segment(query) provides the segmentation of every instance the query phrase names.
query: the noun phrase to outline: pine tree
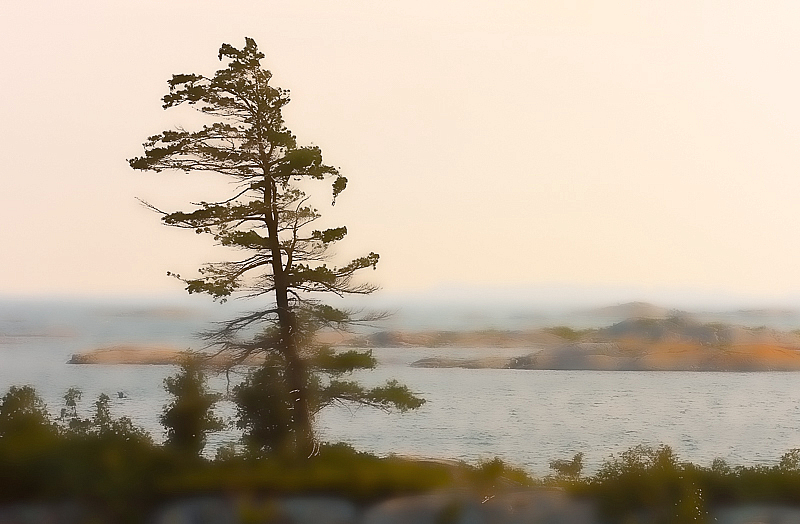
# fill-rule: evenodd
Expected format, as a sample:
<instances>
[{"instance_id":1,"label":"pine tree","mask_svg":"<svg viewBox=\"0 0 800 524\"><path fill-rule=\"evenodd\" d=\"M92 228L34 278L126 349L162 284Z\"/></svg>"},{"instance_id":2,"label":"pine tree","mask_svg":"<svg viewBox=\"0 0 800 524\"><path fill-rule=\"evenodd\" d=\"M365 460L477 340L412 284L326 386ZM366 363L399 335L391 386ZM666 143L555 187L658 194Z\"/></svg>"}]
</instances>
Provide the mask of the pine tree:
<instances>
[{"instance_id":1,"label":"pine tree","mask_svg":"<svg viewBox=\"0 0 800 524\"><path fill-rule=\"evenodd\" d=\"M162 214L162 223L212 236L217 243L246 253L235 260L204 265L194 279L168 272L185 283L188 293L205 293L221 301L233 296L268 298L266 306L226 322L208 335L212 343L238 363L259 354L267 366L279 365L289 404L288 428L296 450L304 452L313 447L313 415L322 406L335 400L406 409L417 407L423 402L396 382L368 391L351 382L337 380L343 371L375 366L371 355L338 354L313 343L313 332L321 326L343 327L354 320L350 313L321 303L319 295L369 294L377 287L352 281L357 271L377 265L380 256L373 252L340 265L329 265L329 248L348 233L345 226L321 230L310 227L321 215L310 203L306 190L312 182L327 181L331 184L332 206L348 182L334 167L324 164L318 146L300 146L282 118L282 109L289 101L289 91L270 85L271 73L259 64L264 55L258 51L255 41L249 38L242 50L223 43L218 56L228 64L210 77L197 74L178 74L168 81L169 93L162 98L164 109L189 104L214 121L197 130L169 129L151 137L144 144L145 155L128 161L133 169L158 171L215 172L235 182L235 191L219 200L198 202L190 211L164 212L149 204L145 204Z\"/></svg>"}]
</instances>

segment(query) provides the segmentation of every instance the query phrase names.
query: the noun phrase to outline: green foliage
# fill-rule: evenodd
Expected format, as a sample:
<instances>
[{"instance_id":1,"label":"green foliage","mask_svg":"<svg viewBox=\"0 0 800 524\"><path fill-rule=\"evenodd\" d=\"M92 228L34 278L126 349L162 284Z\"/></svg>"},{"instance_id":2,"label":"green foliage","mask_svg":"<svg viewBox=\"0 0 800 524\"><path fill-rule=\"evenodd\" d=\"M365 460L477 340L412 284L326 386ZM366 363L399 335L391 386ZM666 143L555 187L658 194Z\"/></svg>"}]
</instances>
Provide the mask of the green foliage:
<instances>
[{"instance_id":1,"label":"green foliage","mask_svg":"<svg viewBox=\"0 0 800 524\"><path fill-rule=\"evenodd\" d=\"M152 510L170 499L213 494L334 495L365 503L443 488L463 489L488 497L501 492L539 484L524 472L496 458L473 467L465 464L375 457L342 444L323 444L311 460L299 459L294 453L237 453L232 446L221 450L216 461L189 460L173 446L159 447L123 418L114 419L108 396L99 396L90 419L79 419L80 390L72 387L64 397L66 407L60 419L65 424L60 430L31 386L12 387L0 402L0 504L42 500L84 500L100 509L93 516L95 522L146 522ZM594 477L577 477L583 457L579 452L570 460L552 461L563 466L554 470L577 478L567 483L555 478L560 485L597 503L605 522L650 523L708 522L707 507L735 504L797 504L800 487L800 450L788 450L774 466L731 467L721 459L715 459L708 468L681 462L669 447L637 446L607 460ZM281 377L251 375L250 386L275 384ZM71 428L69 422L76 419L89 423L87 429ZM278 424L278 435L292 425ZM279 409L290 410L289 397ZM248 394L257 395L262 389L254 386ZM271 372L280 373L283 368L276 364ZM269 403L280 397L265 395ZM457 515L445 512L441 518ZM260 399L253 397L254 408Z\"/></svg>"},{"instance_id":2,"label":"green foliage","mask_svg":"<svg viewBox=\"0 0 800 524\"><path fill-rule=\"evenodd\" d=\"M336 353L333 349L326 347L321 347L315 356L310 361L310 367L315 370L337 376L343 374L350 373L355 370L364 369L373 369L377 363L371 351L362 352L354 350L350 350Z\"/></svg>"},{"instance_id":3,"label":"green foliage","mask_svg":"<svg viewBox=\"0 0 800 524\"><path fill-rule=\"evenodd\" d=\"M639 475L644 472L672 472L678 467L677 459L671 447L664 445L654 448L642 445L638 445L625 451L618 457L613 456L604 463L595 478L602 480L613 478L619 478L630 475Z\"/></svg>"},{"instance_id":4,"label":"green foliage","mask_svg":"<svg viewBox=\"0 0 800 524\"><path fill-rule=\"evenodd\" d=\"M336 379L331 379L328 383L318 388L317 410L335 403L348 403L367 406L388 411L396 410L402 412L419 408L425 403L424 399L418 398L405 386L400 384L395 380L390 380L384 385L368 389L355 382Z\"/></svg>"},{"instance_id":5,"label":"green foliage","mask_svg":"<svg viewBox=\"0 0 800 524\"><path fill-rule=\"evenodd\" d=\"M65 425L60 427L53 423L43 403L31 386L12 386L3 398L0 407L0 503L43 498L68 499L88 499L102 501L103 511L109 521L124 522L136 521L141 502L152 493L154 475L161 473L164 459L145 433L132 425L128 418L114 419L111 415L107 396L102 395L95 404L96 412L91 419L80 419L77 407L81 397L80 389L71 388L64 397L66 405L59 420Z\"/></svg>"},{"instance_id":6,"label":"green foliage","mask_svg":"<svg viewBox=\"0 0 800 524\"><path fill-rule=\"evenodd\" d=\"M565 326L556 326L544 329L545 332L552 334L570 341L576 341L581 339L595 330L589 329L578 330Z\"/></svg>"},{"instance_id":7,"label":"green foliage","mask_svg":"<svg viewBox=\"0 0 800 524\"><path fill-rule=\"evenodd\" d=\"M470 487L466 478L474 473L474 468L464 465L456 465L427 461L419 461L393 457L382 458L356 451L346 444L321 444L316 454L309 459L273 454L255 458L250 453L240 454L226 453L225 459L203 464L192 470L183 471L171 478L173 485L182 492L267 493L276 495L287 494L322 494L340 496L357 501L369 502L385 498L454 486Z\"/></svg>"},{"instance_id":8,"label":"green foliage","mask_svg":"<svg viewBox=\"0 0 800 524\"><path fill-rule=\"evenodd\" d=\"M296 451L299 445L294 418L298 416L296 404L290 393L285 371L287 366L280 355L270 355L262 365L249 373L245 380L233 389L233 399L237 407L237 427L243 431L243 440L250 452L260 456L271 453L286 455ZM425 401L415 396L407 387L392 379L382 386L367 388L354 381L344 380L339 377L359 369L371 369L376 363L370 352L346 351L338 354L328 347L316 347L316 353L308 358L310 371L306 376L306 386L310 396L310 411L315 414L325 407L335 404L356 404L391 411L396 410L402 412L419 408Z\"/></svg>"},{"instance_id":9,"label":"green foliage","mask_svg":"<svg viewBox=\"0 0 800 524\"><path fill-rule=\"evenodd\" d=\"M336 228L329 229L322 231L318 231L316 230L312 232L312 237L321 241L326 244L338 241L344 238L347 233L347 228L343 226Z\"/></svg>"},{"instance_id":10,"label":"green foliage","mask_svg":"<svg viewBox=\"0 0 800 524\"><path fill-rule=\"evenodd\" d=\"M164 381L164 387L173 398L172 402L165 407L159 419L166 429L166 445L189 455L197 456L203 451L208 433L221 430L224 426L223 420L215 415L212 408L222 395L209 392L206 378L200 358L189 358L185 359L178 374L168 377Z\"/></svg>"},{"instance_id":11,"label":"green foliage","mask_svg":"<svg viewBox=\"0 0 800 524\"><path fill-rule=\"evenodd\" d=\"M758 504L797 505L800 486L800 451L793 449L784 454L775 465L731 466L720 458L714 459L709 467L680 462L669 447L637 446L607 460L595 476L569 483L567 487L581 495L597 501L604 518L611 522L658 523L708 522L708 507L738 504Z\"/></svg>"},{"instance_id":12,"label":"green foliage","mask_svg":"<svg viewBox=\"0 0 800 524\"><path fill-rule=\"evenodd\" d=\"M510 488L517 488L521 486L529 486L533 484L533 479L522 469L513 467L498 457L493 458L495 459L480 462L477 467L462 466L465 470L469 485L477 489L482 493L484 497L489 497L500 491Z\"/></svg>"},{"instance_id":13,"label":"green foliage","mask_svg":"<svg viewBox=\"0 0 800 524\"><path fill-rule=\"evenodd\" d=\"M713 460L710 469L710 471L716 475L721 476L725 476L731 474L732 469L724 459L718 457Z\"/></svg>"},{"instance_id":14,"label":"green foliage","mask_svg":"<svg viewBox=\"0 0 800 524\"><path fill-rule=\"evenodd\" d=\"M95 411L89 432L101 439L113 441L138 441L145 444L152 444L152 437L142 429L134 425L130 418L124 416L116 419L112 417L109 404L110 398L104 393L100 395L95 403Z\"/></svg>"},{"instance_id":15,"label":"green foliage","mask_svg":"<svg viewBox=\"0 0 800 524\"><path fill-rule=\"evenodd\" d=\"M152 438L142 429L134 425L130 418L126 417L114 418L111 412L110 397L104 393L100 394L93 404L94 409L91 418L81 418L78 411L78 405L82 398L82 392L79 388L71 387L63 397L65 401L65 407L61 409L61 413L57 420L60 424L59 431L67 438L83 440L130 441L136 441L148 446L152 444Z\"/></svg>"},{"instance_id":16,"label":"green foliage","mask_svg":"<svg viewBox=\"0 0 800 524\"><path fill-rule=\"evenodd\" d=\"M12 386L9 390L0 400L0 439L15 439L23 435L27 437L55 432L55 425L50 421L48 412L44 403L31 386Z\"/></svg>"},{"instance_id":17,"label":"green foliage","mask_svg":"<svg viewBox=\"0 0 800 524\"><path fill-rule=\"evenodd\" d=\"M110 408L109 404L110 400L109 396L104 393L102 393L95 402L95 412L92 419L92 423L98 434L107 434L111 433L114 422L110 412Z\"/></svg>"},{"instance_id":18,"label":"green foliage","mask_svg":"<svg viewBox=\"0 0 800 524\"><path fill-rule=\"evenodd\" d=\"M71 387L63 397L65 402L65 407L61 409L61 414L58 420L62 423L66 423L65 431L77 434L87 434L92 425L92 419L82 419L78 413L78 404L82 397L82 392L79 388Z\"/></svg>"},{"instance_id":19,"label":"green foliage","mask_svg":"<svg viewBox=\"0 0 800 524\"><path fill-rule=\"evenodd\" d=\"M77 406L82 397L82 391L78 388L74 387L70 387L64 397L66 409L62 409L62 418L68 417L73 418L77 417Z\"/></svg>"},{"instance_id":20,"label":"green foliage","mask_svg":"<svg viewBox=\"0 0 800 524\"><path fill-rule=\"evenodd\" d=\"M417 409L425 403L425 400L416 396L404 385L395 380L390 380L383 386L378 386L369 390L365 390L362 399L353 399L354 402L359 402L386 410L398 409L401 412Z\"/></svg>"},{"instance_id":21,"label":"green foliage","mask_svg":"<svg viewBox=\"0 0 800 524\"><path fill-rule=\"evenodd\" d=\"M54 446L58 439L58 428L51 420L44 403L31 386L12 386L0 401L0 470L3 474L0 484L0 492L18 493L35 487L38 481L37 477L46 466L45 458L48 450ZM19 472L15 481L13 471Z\"/></svg>"},{"instance_id":22,"label":"green foliage","mask_svg":"<svg viewBox=\"0 0 800 524\"><path fill-rule=\"evenodd\" d=\"M790 472L800 472L800 448L793 448L784 454L781 458L778 467L781 471Z\"/></svg>"},{"instance_id":23,"label":"green foliage","mask_svg":"<svg viewBox=\"0 0 800 524\"><path fill-rule=\"evenodd\" d=\"M640 445L624 451L617 457L612 456L602 466L599 472L589 482L589 491L598 501L603 512L615 520L622 519L632 522L664 523L705 521L707 516L703 494L704 471L690 464L681 464L670 447L663 445L656 448Z\"/></svg>"},{"instance_id":24,"label":"green foliage","mask_svg":"<svg viewBox=\"0 0 800 524\"><path fill-rule=\"evenodd\" d=\"M285 375L285 364L280 361L280 356L273 356L266 363L250 373L243 382L233 389L233 398L237 408L237 428L243 431L243 441L252 455L261 456L268 454L293 454L298 446L295 419L297 414Z\"/></svg>"},{"instance_id":25,"label":"green foliage","mask_svg":"<svg viewBox=\"0 0 800 524\"><path fill-rule=\"evenodd\" d=\"M550 461L549 466L556 474L560 478L570 480L577 480L580 476L583 469L583 453L579 452L574 455L571 460L559 459Z\"/></svg>"}]
</instances>

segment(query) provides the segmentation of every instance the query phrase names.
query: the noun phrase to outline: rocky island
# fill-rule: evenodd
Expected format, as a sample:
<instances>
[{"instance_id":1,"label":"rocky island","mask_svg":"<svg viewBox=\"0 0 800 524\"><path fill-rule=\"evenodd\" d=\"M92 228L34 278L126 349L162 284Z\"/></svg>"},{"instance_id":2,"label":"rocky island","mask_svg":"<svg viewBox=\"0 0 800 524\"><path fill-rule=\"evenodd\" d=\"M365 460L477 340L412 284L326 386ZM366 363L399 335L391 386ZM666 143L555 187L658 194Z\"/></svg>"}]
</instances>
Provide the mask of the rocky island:
<instances>
[{"instance_id":1,"label":"rocky island","mask_svg":"<svg viewBox=\"0 0 800 524\"><path fill-rule=\"evenodd\" d=\"M632 318L606 328L578 331L567 328L553 328L542 330L547 333L561 335L559 342L542 345L527 355L499 360L495 357L464 360L458 359L426 358L412 363L416 367L447 367L558 370L647 371L800 371L800 334L764 328L749 328L718 323L701 323L687 317L675 316L667 318Z\"/></svg>"}]
</instances>

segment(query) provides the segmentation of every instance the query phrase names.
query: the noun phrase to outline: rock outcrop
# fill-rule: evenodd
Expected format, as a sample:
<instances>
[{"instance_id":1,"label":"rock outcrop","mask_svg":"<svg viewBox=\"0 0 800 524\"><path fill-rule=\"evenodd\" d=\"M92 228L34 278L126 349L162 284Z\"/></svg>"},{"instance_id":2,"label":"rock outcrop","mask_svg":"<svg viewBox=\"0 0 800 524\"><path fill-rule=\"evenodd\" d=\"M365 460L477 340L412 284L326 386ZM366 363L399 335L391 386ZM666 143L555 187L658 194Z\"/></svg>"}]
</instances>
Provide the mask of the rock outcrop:
<instances>
[{"instance_id":1,"label":"rock outcrop","mask_svg":"<svg viewBox=\"0 0 800 524\"><path fill-rule=\"evenodd\" d=\"M578 341L545 347L526 355L509 359L499 365L496 357L469 360L455 359L423 359L412 363L416 367L448 367L559 370L650 371L800 371L800 334L793 332L784 332L761 328L755 329L723 324L703 324L684 317L671 317L663 319L643 318L625 320L609 327L588 332Z\"/></svg>"}]
</instances>

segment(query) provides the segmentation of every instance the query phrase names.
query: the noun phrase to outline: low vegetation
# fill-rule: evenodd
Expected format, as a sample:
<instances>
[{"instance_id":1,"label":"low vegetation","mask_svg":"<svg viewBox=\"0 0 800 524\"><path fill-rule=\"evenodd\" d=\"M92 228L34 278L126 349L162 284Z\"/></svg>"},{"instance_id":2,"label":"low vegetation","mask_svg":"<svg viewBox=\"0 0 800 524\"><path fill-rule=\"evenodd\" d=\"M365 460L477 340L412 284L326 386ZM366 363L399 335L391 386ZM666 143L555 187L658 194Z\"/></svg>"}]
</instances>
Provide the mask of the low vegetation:
<instances>
[{"instance_id":1,"label":"low vegetation","mask_svg":"<svg viewBox=\"0 0 800 524\"><path fill-rule=\"evenodd\" d=\"M569 341L578 341L587 336L597 331L593 329L574 329L567 326L553 326L555 327L545 328L543 331L547 333L552 334Z\"/></svg>"},{"instance_id":2,"label":"low vegetation","mask_svg":"<svg viewBox=\"0 0 800 524\"><path fill-rule=\"evenodd\" d=\"M321 444L313 456L302 457L278 447L287 426L281 419L256 416L249 401L239 402L239 427L245 430L241 446L220 448L212 461L201 454L207 433L219 429L222 422L212 413L216 397L206 390L204 377L195 362L188 362L180 373L165 380L165 387L175 399L165 407L161 419L167 439L161 446L126 417L115 418L109 410L109 396L101 395L93 405L93 414L83 419L78 410L82 392L72 387L64 396L65 406L54 419L31 386L11 387L0 400L0 506L15 503L71 501L91 509L93 519L99 522L142 522L164 501L213 493L270 496L305 494L335 495L362 504L396 496L455 486L480 488L488 493L502 477L523 483L529 480L523 471L511 468L498 460L474 467L463 464L389 457L381 458L357 451L344 444ZM237 396L250 386L245 382Z\"/></svg>"},{"instance_id":3,"label":"low vegetation","mask_svg":"<svg viewBox=\"0 0 800 524\"><path fill-rule=\"evenodd\" d=\"M167 441L161 446L125 417L114 417L109 408L109 398L103 394L94 402L91 415L83 419L79 414L80 390L70 389L64 396L64 407L55 419L31 386L11 387L0 402L0 504L43 501L73 501L93 509L99 522L141 522L164 501L213 493L236 493L255 497L303 494L335 495L362 505L392 497L447 488L468 489L485 498L504 491L538 487L560 487L578 498L592 501L608 522L708 522L711 508L744 503L800 505L800 449L789 450L775 466L732 466L717 458L708 467L680 461L670 447L637 446L608 459L594 475L583 476L583 453L549 462L553 473L539 480L497 459L474 466L455 462L414 460L397 457L375 457L342 444L322 444L313 457L299 457L259 443L256 431L245 432L244 446L221 448L213 460L199 454L207 433L221 426L213 412L214 396L210 396L196 367L187 364L181 374L164 381L175 400L166 406L161 419L166 428Z\"/></svg>"}]
</instances>

